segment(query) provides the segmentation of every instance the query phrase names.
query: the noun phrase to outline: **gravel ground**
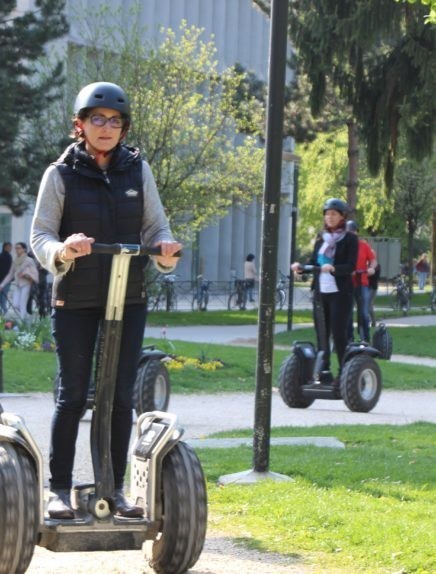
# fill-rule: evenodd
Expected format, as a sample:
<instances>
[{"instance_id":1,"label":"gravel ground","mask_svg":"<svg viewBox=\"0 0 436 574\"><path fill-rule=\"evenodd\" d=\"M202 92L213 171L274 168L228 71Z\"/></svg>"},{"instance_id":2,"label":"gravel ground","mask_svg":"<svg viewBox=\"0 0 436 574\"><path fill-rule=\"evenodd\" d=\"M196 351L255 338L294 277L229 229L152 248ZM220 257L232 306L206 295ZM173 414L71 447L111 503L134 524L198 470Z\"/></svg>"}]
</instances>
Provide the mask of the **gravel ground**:
<instances>
[{"instance_id":1,"label":"gravel ground","mask_svg":"<svg viewBox=\"0 0 436 574\"><path fill-rule=\"evenodd\" d=\"M235 544L227 537L219 533L208 533L205 547L198 562L189 572L195 574L310 574L314 571L312 567L299 564L299 560L295 558L286 558L277 554L256 552ZM37 547L27 574L89 574L96 571L105 574L151 574L155 572L148 566L142 551L130 551L83 553L54 553L41 548Z\"/></svg>"},{"instance_id":2,"label":"gravel ground","mask_svg":"<svg viewBox=\"0 0 436 574\"><path fill-rule=\"evenodd\" d=\"M385 391L375 409L370 413L351 413L341 401L317 401L308 409L288 409L275 391L272 397L272 426L294 425L314 427L314 436L319 436L315 426L327 424L406 424L418 421L436 422L436 392L407 392ZM169 410L178 414L180 423L185 429L185 439L202 438L213 432L238 428L252 428L254 416L254 395L249 393L225 393L217 395L174 395L171 399ZM205 548L198 562L190 572L194 574L249 574L257 572L264 574L311 574L314 568L294 558L256 552L234 544L230 538L209 528ZM54 553L36 546L34 557L27 574L82 574L99 571L105 574L147 574L152 572L140 551L81 553ZM7 395L0 398L4 409L21 414L41 449L45 460L48 460L49 428L53 406L52 395L38 393L27 395ZM75 479L79 482L87 482L90 478L89 447L90 415L89 411L81 422L75 468Z\"/></svg>"}]
</instances>

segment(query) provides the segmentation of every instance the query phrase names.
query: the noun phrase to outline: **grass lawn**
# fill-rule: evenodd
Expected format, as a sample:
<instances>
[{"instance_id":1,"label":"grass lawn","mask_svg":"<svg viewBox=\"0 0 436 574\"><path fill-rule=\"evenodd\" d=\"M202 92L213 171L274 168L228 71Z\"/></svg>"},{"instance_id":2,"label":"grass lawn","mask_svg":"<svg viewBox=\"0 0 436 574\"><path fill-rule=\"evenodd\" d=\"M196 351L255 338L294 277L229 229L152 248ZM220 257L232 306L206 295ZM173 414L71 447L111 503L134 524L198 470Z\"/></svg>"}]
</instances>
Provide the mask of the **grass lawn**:
<instances>
[{"instance_id":1,"label":"grass lawn","mask_svg":"<svg viewBox=\"0 0 436 574\"><path fill-rule=\"evenodd\" d=\"M295 558L296 564L315 566L315 572L342 573L410 573L429 574L436 571L436 539L434 535L434 510L436 502L436 471L435 426L426 422L405 426L354 426L316 427L317 435L338 437L347 447L343 450L310 446L288 447L271 447L270 470L293 477L293 482L281 483L266 482L249 485L215 486L220 475L246 470L252 467L252 449L245 447L234 449L203 449L198 451L208 482L209 502L209 522L212 527L230 534L236 540L263 551L277 552ZM313 428L273 428L274 436L313 436ZM250 432L222 433L218 436L251 436Z\"/></svg>"},{"instance_id":2,"label":"grass lawn","mask_svg":"<svg viewBox=\"0 0 436 574\"><path fill-rule=\"evenodd\" d=\"M171 341L166 350L182 356L211 360L219 359L224 363L224 367L215 371L204 371L191 367L185 367L182 371L170 370L171 393L226 392L252 391L255 387L256 357L256 348L176 341ZM6 349L3 353L4 392L50 392L56 369L55 353ZM380 361L385 389L413 390L420 389L436 389L436 369L419 365L404 364ZM432 330L422 337L416 338L416 328L398 329L402 337L394 335L394 352L407 352L396 349L402 340L400 348L409 349L408 353L418 353L428 347L435 357L434 343L436 328L421 327L419 331L428 329ZM298 335L301 340L314 335L310 329L280 334L275 341L290 345L290 340ZM275 349L273 368L273 385L277 385L279 368L282 362L288 355L289 351ZM155 342L157 346L165 346L165 341L148 339L146 343Z\"/></svg>"}]
</instances>

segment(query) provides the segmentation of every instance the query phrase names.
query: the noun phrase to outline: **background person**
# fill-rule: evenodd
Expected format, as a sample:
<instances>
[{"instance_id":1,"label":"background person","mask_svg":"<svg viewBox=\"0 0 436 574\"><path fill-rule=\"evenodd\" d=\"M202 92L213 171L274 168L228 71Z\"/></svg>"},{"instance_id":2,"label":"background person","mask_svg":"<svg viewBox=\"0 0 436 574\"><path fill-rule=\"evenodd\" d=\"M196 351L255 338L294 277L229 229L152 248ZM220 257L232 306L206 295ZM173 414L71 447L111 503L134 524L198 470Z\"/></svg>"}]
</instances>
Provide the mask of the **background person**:
<instances>
[{"instance_id":1,"label":"background person","mask_svg":"<svg viewBox=\"0 0 436 574\"><path fill-rule=\"evenodd\" d=\"M255 254L249 253L246 257L244 264L244 279L246 283L247 293L249 302L254 302L254 292L255 282L257 279L257 272L256 267L254 262L255 258Z\"/></svg>"},{"instance_id":2,"label":"background person","mask_svg":"<svg viewBox=\"0 0 436 574\"><path fill-rule=\"evenodd\" d=\"M127 95L119 86L106 82L97 82L84 87L77 96L74 106L73 133L76 142L70 145L56 162L47 169L41 181L32 226L32 248L39 261L54 277L52 299L52 325L56 348L60 381L59 392L52 424L50 457L51 489L48 512L52 518L74 518L70 497L75 448L81 412L86 402L99 326L104 317L111 263L111 257L90 254L92 242L161 245L162 255L152 258L161 272L172 272L178 260L173 256L182 246L174 241L159 197L150 167L141 157L137 149L121 144L130 126L130 105ZM130 265L123 321L123 328L112 416L111 447L115 491L113 497L116 514L127 517L141 516L144 510L125 499L123 488L132 423L132 397L138 360L143 340L147 308L144 281L145 258L133 257Z\"/></svg>"},{"instance_id":3,"label":"background person","mask_svg":"<svg viewBox=\"0 0 436 574\"><path fill-rule=\"evenodd\" d=\"M4 242L0 256L0 284L8 274L11 268L13 261L11 253L12 249L12 245L11 242ZM2 315L6 314L8 308L7 295L9 290L10 284L6 284L0 292L0 308Z\"/></svg>"},{"instance_id":4,"label":"background person","mask_svg":"<svg viewBox=\"0 0 436 574\"><path fill-rule=\"evenodd\" d=\"M370 317L369 313L370 301L369 278L374 275L377 262L375 253L367 242L359 238L358 241L358 253L355 271L352 276L353 284L353 296L356 303L358 332L361 341L369 342L370 336ZM354 220L349 220L346 225L347 231L354 233L357 237L359 229L357 224ZM353 314L351 312L349 327L349 340L354 341Z\"/></svg>"},{"instance_id":5,"label":"background person","mask_svg":"<svg viewBox=\"0 0 436 574\"><path fill-rule=\"evenodd\" d=\"M339 198L330 198L323 205L324 229L317 235L312 256L308 264L320 266L320 273L313 276L314 301L320 302L324 318L326 333L327 347L323 348L317 317L314 311L314 318L318 348L324 351L322 370L330 370L330 351L329 338L332 333L339 364L339 375L334 379L334 384L338 387L343 358L348 341L348 325L352 307L353 285L351 276L357 260L358 242L357 237L346 230L346 219L348 212L348 205ZM301 272L301 265L298 261L291 265L291 269L295 272Z\"/></svg>"},{"instance_id":6,"label":"background person","mask_svg":"<svg viewBox=\"0 0 436 574\"><path fill-rule=\"evenodd\" d=\"M418 284L418 289L423 290L427 281L428 276L430 271L430 266L426 254L422 254L417 261L415 266L415 270L417 274Z\"/></svg>"},{"instance_id":7,"label":"background person","mask_svg":"<svg viewBox=\"0 0 436 574\"><path fill-rule=\"evenodd\" d=\"M27 253L27 245L23 242L18 242L15 246L16 256L8 273L0 284L1 291L13 280L15 284L12 301L12 305L16 310L23 321L27 316L27 305L31 288L33 282L38 282L38 272L34 261Z\"/></svg>"}]
</instances>

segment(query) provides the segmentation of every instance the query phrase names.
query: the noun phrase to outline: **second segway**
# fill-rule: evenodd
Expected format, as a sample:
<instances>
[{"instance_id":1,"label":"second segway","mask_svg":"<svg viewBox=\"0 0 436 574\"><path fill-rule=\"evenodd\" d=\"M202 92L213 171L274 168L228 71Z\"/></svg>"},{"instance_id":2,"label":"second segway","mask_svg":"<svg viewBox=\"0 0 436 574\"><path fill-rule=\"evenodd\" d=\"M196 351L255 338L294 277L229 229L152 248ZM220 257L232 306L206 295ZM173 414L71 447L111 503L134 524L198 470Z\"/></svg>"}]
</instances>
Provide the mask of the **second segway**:
<instances>
[{"instance_id":1,"label":"second segway","mask_svg":"<svg viewBox=\"0 0 436 574\"><path fill-rule=\"evenodd\" d=\"M317 399L343 400L349 409L356 412L369 412L374 408L380 397L382 386L382 374L376 359L380 357L380 351L366 343L352 343L347 346L344 357L339 382L335 380L330 370L326 371L322 369L325 350L330 343L327 337L323 310L319 298L314 294L314 315L318 338L320 345L318 350L311 341L297 341L293 344L291 354L282 363L279 376L279 391L282 398L289 407L296 408L307 408ZM302 266L302 273L319 273L319 267L310 265Z\"/></svg>"}]
</instances>

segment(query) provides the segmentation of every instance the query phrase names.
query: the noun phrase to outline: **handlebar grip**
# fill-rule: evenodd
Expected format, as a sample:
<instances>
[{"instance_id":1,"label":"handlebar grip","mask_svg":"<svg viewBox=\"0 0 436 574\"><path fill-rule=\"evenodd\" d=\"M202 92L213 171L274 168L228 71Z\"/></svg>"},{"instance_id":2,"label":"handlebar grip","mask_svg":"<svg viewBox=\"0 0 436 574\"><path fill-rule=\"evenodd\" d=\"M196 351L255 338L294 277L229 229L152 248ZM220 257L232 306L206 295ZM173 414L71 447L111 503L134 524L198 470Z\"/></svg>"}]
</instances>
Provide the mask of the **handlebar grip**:
<instances>
[{"instance_id":1,"label":"handlebar grip","mask_svg":"<svg viewBox=\"0 0 436 574\"><path fill-rule=\"evenodd\" d=\"M127 244L115 243L111 244L97 243L91 244L91 252L94 254L104 254L115 255L123 253L134 255L161 255L161 246L148 246L137 244ZM173 255L175 257L181 257L181 250Z\"/></svg>"}]
</instances>

